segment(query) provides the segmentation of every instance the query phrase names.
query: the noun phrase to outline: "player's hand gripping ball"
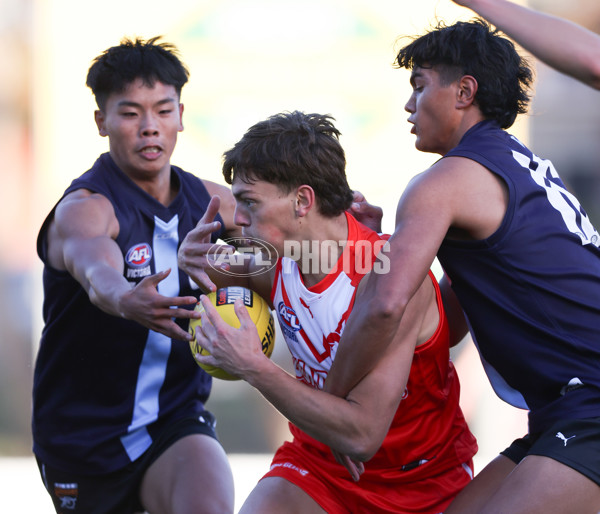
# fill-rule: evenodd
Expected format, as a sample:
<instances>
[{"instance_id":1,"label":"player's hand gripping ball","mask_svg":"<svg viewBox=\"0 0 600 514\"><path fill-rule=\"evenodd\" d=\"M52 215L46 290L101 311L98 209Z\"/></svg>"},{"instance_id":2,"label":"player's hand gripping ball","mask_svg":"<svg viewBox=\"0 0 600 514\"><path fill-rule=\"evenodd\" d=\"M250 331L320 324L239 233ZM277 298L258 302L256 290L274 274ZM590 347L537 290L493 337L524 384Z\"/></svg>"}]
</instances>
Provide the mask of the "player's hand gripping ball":
<instances>
[{"instance_id":1,"label":"player's hand gripping ball","mask_svg":"<svg viewBox=\"0 0 600 514\"><path fill-rule=\"evenodd\" d=\"M261 340L263 353L270 358L274 348L275 336L274 320L269 306L265 300L252 290L243 287L231 286L225 288L221 288L207 295L224 321L235 328L240 328L240 323L234 310L234 303L238 298L242 298L252 320L256 326L258 334ZM195 331L201 324L201 319L192 319L189 324L189 332L194 338L189 342L193 357L197 354L209 355L209 352L202 348L196 341ZM238 378L217 367L204 364L196 361L201 368L213 377L225 380L238 380ZM199 301L195 307L195 311L204 312L202 305Z\"/></svg>"}]
</instances>

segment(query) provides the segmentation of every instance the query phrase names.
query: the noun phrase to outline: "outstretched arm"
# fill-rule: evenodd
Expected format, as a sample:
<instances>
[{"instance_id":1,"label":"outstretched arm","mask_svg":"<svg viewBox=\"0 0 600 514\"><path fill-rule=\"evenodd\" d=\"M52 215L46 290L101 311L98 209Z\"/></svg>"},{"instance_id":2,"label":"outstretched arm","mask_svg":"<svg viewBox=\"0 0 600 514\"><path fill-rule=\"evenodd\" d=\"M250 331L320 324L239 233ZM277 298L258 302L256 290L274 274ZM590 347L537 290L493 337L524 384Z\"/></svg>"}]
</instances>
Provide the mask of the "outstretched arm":
<instances>
[{"instance_id":1,"label":"outstretched arm","mask_svg":"<svg viewBox=\"0 0 600 514\"><path fill-rule=\"evenodd\" d=\"M600 36L570 21L525 7L506 0L452 0L457 4L469 8L498 28L537 58L559 71L571 76L596 89L600 89Z\"/></svg>"},{"instance_id":2,"label":"outstretched arm","mask_svg":"<svg viewBox=\"0 0 600 514\"><path fill-rule=\"evenodd\" d=\"M84 288L93 304L109 314L138 322L145 327L176 339L188 340L192 337L174 322L172 318L192 318L198 315L184 307L196 303L195 296L177 297L162 296L158 291L159 284L169 275L170 270L165 270L145 278L134 287L123 276L123 255L115 240L119 230L118 222L111 204L104 196L85 190L78 190L68 195L57 206L53 220L49 227L47 239L49 264L57 269L68 271Z\"/></svg>"}]
</instances>

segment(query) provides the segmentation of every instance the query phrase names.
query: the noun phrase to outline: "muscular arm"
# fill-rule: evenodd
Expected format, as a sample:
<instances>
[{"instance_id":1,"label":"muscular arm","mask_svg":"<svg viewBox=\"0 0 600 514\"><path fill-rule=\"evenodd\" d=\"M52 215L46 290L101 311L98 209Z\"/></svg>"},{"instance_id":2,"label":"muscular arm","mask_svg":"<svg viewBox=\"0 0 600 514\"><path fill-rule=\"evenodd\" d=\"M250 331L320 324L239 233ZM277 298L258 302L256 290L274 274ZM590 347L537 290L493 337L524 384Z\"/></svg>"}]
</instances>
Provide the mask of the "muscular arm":
<instances>
[{"instance_id":1,"label":"muscular arm","mask_svg":"<svg viewBox=\"0 0 600 514\"><path fill-rule=\"evenodd\" d=\"M263 355L256 330L242 305L236 305L236 312L241 321L240 329L234 329L224 324L210 303L203 301L208 314L203 320L203 331L198 333L198 342L213 355L204 359L242 378L262 393L265 398L293 423L313 437L339 452L361 461L368 460L379 448L388 431L406 385L416 343L428 339L437 327L438 315L432 283L428 277L408 305L401 325L383 357L376 365L350 392L345 399L324 392L301 383Z\"/></svg>"},{"instance_id":2,"label":"muscular arm","mask_svg":"<svg viewBox=\"0 0 600 514\"><path fill-rule=\"evenodd\" d=\"M570 21L531 9L506 0L452 0L457 4L468 7L497 27L540 60L559 71L575 78L596 89L600 89L600 36Z\"/></svg>"},{"instance_id":3,"label":"muscular arm","mask_svg":"<svg viewBox=\"0 0 600 514\"><path fill-rule=\"evenodd\" d=\"M53 220L49 227L47 240L49 264L57 269L68 271L81 285L88 294L92 303L109 314L138 322L148 328L177 339L189 340L190 336L173 321L172 317L189 318L195 315L190 311L178 307L195 304L196 300L194 296L169 298L158 294L157 285L169 275L169 270L147 277L134 287L123 276L123 255L115 240L120 229L111 203L103 196L86 190L78 190L66 196L57 206Z\"/></svg>"},{"instance_id":4,"label":"muscular arm","mask_svg":"<svg viewBox=\"0 0 600 514\"><path fill-rule=\"evenodd\" d=\"M447 235L477 240L489 237L500 225L506 209L506 190L497 177L474 161L458 157L443 158L428 170L413 179L400 199L398 206L395 232L391 238L388 254L390 265L388 273L372 273L368 276L364 291L357 299L341 339L338 352L325 386L325 391L344 397L376 363L394 337L409 302L426 276L442 242Z\"/></svg>"}]
</instances>

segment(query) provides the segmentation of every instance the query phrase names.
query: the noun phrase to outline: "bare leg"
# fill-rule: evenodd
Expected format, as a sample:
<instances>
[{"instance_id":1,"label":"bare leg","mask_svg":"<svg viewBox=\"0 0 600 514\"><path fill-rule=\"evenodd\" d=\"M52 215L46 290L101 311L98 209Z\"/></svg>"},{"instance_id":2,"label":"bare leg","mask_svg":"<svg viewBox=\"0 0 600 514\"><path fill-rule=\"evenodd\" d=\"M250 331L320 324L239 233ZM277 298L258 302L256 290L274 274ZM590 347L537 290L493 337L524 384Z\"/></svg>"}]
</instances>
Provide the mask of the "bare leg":
<instances>
[{"instance_id":1,"label":"bare leg","mask_svg":"<svg viewBox=\"0 0 600 514\"><path fill-rule=\"evenodd\" d=\"M147 511L152 514L221 514L234 513L234 486L232 472L225 451L215 439L206 435L194 434L182 438L166 450L148 469L143 479L140 491L141 500Z\"/></svg>"},{"instance_id":2,"label":"bare leg","mask_svg":"<svg viewBox=\"0 0 600 514\"><path fill-rule=\"evenodd\" d=\"M493 494L497 491L501 484L517 465L514 462L503 455L500 455L493 460L479 473L475 477L456 497L451 504L444 512L444 514L474 514L479 512L482 507Z\"/></svg>"},{"instance_id":3,"label":"bare leg","mask_svg":"<svg viewBox=\"0 0 600 514\"><path fill-rule=\"evenodd\" d=\"M525 458L504 481L498 490L485 505L480 512L486 514L510 513L515 514L573 514L598 514L600 510L600 486L578 472L567 466L547 457L531 455Z\"/></svg>"},{"instance_id":4,"label":"bare leg","mask_svg":"<svg viewBox=\"0 0 600 514\"><path fill-rule=\"evenodd\" d=\"M261 480L249 495L241 509L239 514L280 514L284 512L287 514L326 514L326 511L321 508L311 497L298 487L285 479L278 477L268 477Z\"/></svg>"}]
</instances>

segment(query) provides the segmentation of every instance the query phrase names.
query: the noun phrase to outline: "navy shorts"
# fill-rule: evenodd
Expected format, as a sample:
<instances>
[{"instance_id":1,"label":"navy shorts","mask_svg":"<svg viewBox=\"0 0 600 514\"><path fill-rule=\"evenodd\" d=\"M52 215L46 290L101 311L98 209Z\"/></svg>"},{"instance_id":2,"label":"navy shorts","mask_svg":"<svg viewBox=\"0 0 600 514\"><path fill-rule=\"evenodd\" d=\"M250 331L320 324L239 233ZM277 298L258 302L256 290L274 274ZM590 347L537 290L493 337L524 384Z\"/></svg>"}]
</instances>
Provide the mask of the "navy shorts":
<instances>
[{"instance_id":1,"label":"navy shorts","mask_svg":"<svg viewBox=\"0 0 600 514\"><path fill-rule=\"evenodd\" d=\"M570 467L589 478L600 486L600 418L590 418L588 419L562 420L557 422L544 432L534 435L530 434L520 439L516 440L505 450L500 454L507 457L517 464L528 455L535 455L549 457Z\"/></svg>"},{"instance_id":2,"label":"navy shorts","mask_svg":"<svg viewBox=\"0 0 600 514\"><path fill-rule=\"evenodd\" d=\"M174 443L187 435L196 434L204 434L217 439L215 431L215 418L210 412L204 411L200 417L186 418L168 425L145 453L139 458L122 469L105 475L95 476L84 476L62 471L52 467L37 459L38 466L45 486L52 499L56 512L62 514L130 514L144 511L139 496L139 489L145 473L152 463Z\"/></svg>"}]
</instances>

